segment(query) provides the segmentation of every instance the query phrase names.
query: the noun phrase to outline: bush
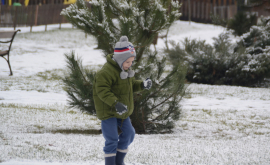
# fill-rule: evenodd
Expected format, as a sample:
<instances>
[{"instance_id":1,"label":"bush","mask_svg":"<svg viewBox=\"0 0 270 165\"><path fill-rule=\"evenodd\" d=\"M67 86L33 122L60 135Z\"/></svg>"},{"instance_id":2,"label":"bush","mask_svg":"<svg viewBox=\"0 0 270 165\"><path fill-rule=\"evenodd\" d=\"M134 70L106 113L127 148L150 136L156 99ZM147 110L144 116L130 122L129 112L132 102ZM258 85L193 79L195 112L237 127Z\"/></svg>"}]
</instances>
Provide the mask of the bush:
<instances>
[{"instance_id":1,"label":"bush","mask_svg":"<svg viewBox=\"0 0 270 165\"><path fill-rule=\"evenodd\" d=\"M252 14L249 15L243 12L238 12L233 18L227 21L227 28L230 29L234 30L234 35L240 36L245 33L249 31L251 27L252 26L257 24L257 18L255 14L252 15Z\"/></svg>"},{"instance_id":2,"label":"bush","mask_svg":"<svg viewBox=\"0 0 270 165\"><path fill-rule=\"evenodd\" d=\"M186 39L183 42L184 47L185 48L181 49L180 44L171 43L174 48L170 49L169 56L172 63L179 63L180 61L184 61L188 68L186 77L189 82L209 84L217 84L249 86L257 86L264 81L265 78L269 77L270 73L270 47L267 47L269 38L269 34L266 32L262 32L258 34L265 34L260 37L260 41L249 42L248 38L254 34L251 31L250 34L245 34L243 37L243 41L238 43L237 46L231 44L229 37L229 33L225 33L221 34L218 38L214 38L214 46L205 43L205 41L190 40ZM259 43L264 47L258 47ZM248 45L248 47L244 47Z\"/></svg>"}]
</instances>

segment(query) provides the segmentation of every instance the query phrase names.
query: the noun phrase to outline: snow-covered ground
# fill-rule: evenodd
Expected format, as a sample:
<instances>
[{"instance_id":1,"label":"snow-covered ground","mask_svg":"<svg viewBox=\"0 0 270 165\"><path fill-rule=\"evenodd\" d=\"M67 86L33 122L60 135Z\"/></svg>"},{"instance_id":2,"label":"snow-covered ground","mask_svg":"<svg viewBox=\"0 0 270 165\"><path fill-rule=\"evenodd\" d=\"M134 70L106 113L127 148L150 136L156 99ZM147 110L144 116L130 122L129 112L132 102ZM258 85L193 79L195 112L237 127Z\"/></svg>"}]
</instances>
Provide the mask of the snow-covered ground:
<instances>
[{"instance_id":1,"label":"snow-covered ground","mask_svg":"<svg viewBox=\"0 0 270 165\"><path fill-rule=\"evenodd\" d=\"M84 66L100 66L106 62L100 50L96 50L96 41L90 36L85 37L84 33L74 28L69 24L63 24L61 30L58 29L59 25L50 25L47 32L44 32L44 26L34 27L33 33L29 33L30 28L25 27L21 28L22 32L17 35L14 41L11 54L11 64L14 76L9 77L9 71L6 61L0 58L0 165L69 165L104 164L102 149L105 141L99 131L100 127L100 122L96 117L87 115L75 109L68 109L67 104L67 94L62 90L63 85L60 78L65 70L66 61L63 54L74 50L83 60ZM195 84L189 84L188 89L189 93L181 103L183 109L181 119L177 122L173 133L160 135L136 135L134 142L130 146L126 161L128 165L134 164L138 165L145 164L157 165L196 164L270 164L270 88L251 88L231 86L219 86ZM225 29L216 26L203 24L178 21L170 28L169 38L178 42L186 37L200 39L212 44L212 37L216 37ZM159 38L157 48L162 49L164 45L163 40ZM0 28L0 30L10 30L7 28Z\"/></svg>"}]
</instances>

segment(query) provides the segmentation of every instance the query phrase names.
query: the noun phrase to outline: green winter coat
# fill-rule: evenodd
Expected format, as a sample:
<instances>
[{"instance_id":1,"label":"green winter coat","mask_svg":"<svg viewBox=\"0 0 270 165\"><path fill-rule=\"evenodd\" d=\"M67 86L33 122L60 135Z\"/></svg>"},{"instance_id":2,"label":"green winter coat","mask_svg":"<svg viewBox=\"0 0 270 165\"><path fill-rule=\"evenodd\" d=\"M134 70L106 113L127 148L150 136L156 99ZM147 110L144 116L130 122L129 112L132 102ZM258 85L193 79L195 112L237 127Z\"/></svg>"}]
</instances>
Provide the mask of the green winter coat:
<instances>
[{"instance_id":1,"label":"green winter coat","mask_svg":"<svg viewBox=\"0 0 270 165\"><path fill-rule=\"evenodd\" d=\"M107 61L99 72L96 74L93 85L93 95L95 106L97 117L101 120L105 120L113 117L121 119L125 119L130 116L133 112L134 108L133 93L138 91L143 90L143 82L135 79L134 77L125 79L120 78L121 69L117 63L112 59L113 54L106 56ZM114 106L118 101L126 105L128 110L127 112L121 115L117 114Z\"/></svg>"}]
</instances>

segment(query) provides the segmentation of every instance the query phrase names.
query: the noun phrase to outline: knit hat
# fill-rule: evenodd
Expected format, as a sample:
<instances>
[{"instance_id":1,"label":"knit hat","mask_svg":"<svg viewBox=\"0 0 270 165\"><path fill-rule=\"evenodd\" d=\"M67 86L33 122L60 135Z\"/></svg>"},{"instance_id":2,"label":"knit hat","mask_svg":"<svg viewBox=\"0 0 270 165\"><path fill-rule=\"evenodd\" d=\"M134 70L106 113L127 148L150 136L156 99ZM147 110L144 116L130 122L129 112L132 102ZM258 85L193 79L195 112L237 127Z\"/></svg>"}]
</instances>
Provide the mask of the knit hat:
<instances>
[{"instance_id":1,"label":"knit hat","mask_svg":"<svg viewBox=\"0 0 270 165\"><path fill-rule=\"evenodd\" d=\"M122 72L120 74L121 79L126 79L128 77L133 77L135 73L130 67L128 71L129 72L125 72L123 68L123 63L128 59L131 57L136 57L136 53L134 47L132 43L128 42L128 40L127 36L122 36L120 39L120 41L116 43L114 51L113 59L117 62L119 66L122 70Z\"/></svg>"}]
</instances>

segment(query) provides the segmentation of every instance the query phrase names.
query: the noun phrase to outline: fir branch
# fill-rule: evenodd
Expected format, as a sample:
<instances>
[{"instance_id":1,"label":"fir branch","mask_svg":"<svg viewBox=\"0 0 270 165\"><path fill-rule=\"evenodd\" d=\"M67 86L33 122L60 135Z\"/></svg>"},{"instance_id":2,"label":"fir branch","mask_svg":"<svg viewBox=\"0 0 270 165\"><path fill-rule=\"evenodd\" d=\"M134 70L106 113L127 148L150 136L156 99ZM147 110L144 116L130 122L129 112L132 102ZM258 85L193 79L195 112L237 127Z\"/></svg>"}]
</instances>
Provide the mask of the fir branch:
<instances>
[{"instance_id":1,"label":"fir branch","mask_svg":"<svg viewBox=\"0 0 270 165\"><path fill-rule=\"evenodd\" d=\"M151 108L150 110L152 110L156 108L164 103L168 100L173 96L176 94L174 93L173 92L170 96L163 101L157 105Z\"/></svg>"}]
</instances>

